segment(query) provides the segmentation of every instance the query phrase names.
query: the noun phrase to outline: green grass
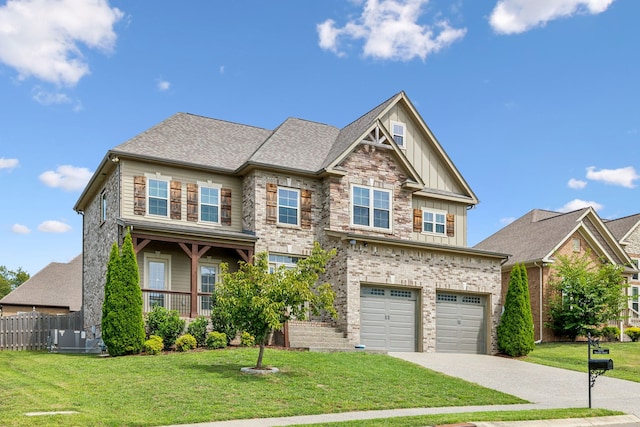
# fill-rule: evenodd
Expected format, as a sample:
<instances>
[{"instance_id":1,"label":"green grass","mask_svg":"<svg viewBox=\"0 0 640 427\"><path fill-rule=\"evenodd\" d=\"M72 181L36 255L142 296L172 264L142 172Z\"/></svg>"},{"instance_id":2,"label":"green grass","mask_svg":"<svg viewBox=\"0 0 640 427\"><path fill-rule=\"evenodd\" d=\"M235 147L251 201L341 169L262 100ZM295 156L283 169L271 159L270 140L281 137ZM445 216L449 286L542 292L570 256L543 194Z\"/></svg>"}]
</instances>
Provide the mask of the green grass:
<instances>
[{"instance_id":1,"label":"green grass","mask_svg":"<svg viewBox=\"0 0 640 427\"><path fill-rule=\"evenodd\" d=\"M0 352L0 426L68 426L75 425L110 426L153 426L221 420L414 407L433 407L524 403L521 399L436 373L413 364L383 355L359 353L312 353L266 349L265 362L280 369L277 375L255 376L240 373L240 367L253 366L257 355L257 349L228 349L162 355L109 358L29 352ZM25 417L26 412L79 411L72 415Z\"/></svg>"},{"instance_id":2,"label":"green grass","mask_svg":"<svg viewBox=\"0 0 640 427\"><path fill-rule=\"evenodd\" d=\"M537 345L533 352L520 360L577 371L587 372L588 367L587 358L588 348L587 343L543 343ZM613 359L614 369L605 373L605 376L633 381L640 382L640 349L640 342L612 342L610 343L601 343L601 347L609 349L611 354L591 355L592 358L602 358Z\"/></svg>"},{"instance_id":3,"label":"green grass","mask_svg":"<svg viewBox=\"0 0 640 427\"><path fill-rule=\"evenodd\" d=\"M390 418L382 419L362 420L342 422L309 424L308 426L319 427L416 427L473 422L487 422L535 420L543 420L573 418L580 418L604 416L621 415L621 412L612 411L601 409L587 409L572 408L568 409L556 409L529 411L508 411L486 412L443 414Z\"/></svg>"}]
</instances>

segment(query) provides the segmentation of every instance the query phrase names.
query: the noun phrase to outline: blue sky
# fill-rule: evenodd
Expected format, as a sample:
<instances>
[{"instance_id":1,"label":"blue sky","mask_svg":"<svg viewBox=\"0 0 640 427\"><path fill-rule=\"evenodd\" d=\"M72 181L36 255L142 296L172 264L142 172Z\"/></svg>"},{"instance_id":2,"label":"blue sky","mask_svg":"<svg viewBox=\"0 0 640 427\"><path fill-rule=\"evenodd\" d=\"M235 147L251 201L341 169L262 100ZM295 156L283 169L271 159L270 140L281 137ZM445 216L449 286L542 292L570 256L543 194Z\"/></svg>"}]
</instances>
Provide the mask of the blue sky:
<instances>
[{"instance_id":1,"label":"blue sky","mask_svg":"<svg viewBox=\"0 0 640 427\"><path fill-rule=\"evenodd\" d=\"M640 159L640 25L640 2L631 0L496 0L243 1L136 2L93 0L0 0L0 100L0 264L12 269L22 268L32 275L51 262L67 262L82 251L82 218L72 210L86 182L107 151L179 111L272 129L291 116L342 127L403 89L482 202L469 213L468 244L473 245L533 208L568 211L592 204L603 218L615 218L638 213Z\"/></svg>"}]
</instances>

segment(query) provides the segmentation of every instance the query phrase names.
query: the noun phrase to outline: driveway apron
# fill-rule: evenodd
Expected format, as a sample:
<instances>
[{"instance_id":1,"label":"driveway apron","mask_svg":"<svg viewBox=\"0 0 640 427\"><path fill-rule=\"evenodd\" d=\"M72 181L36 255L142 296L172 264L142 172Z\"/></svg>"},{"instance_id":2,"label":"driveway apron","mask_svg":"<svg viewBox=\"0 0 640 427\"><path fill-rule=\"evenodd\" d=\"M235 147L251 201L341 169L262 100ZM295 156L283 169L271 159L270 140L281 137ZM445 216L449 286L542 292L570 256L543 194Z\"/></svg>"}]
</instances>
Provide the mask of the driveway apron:
<instances>
[{"instance_id":1,"label":"driveway apron","mask_svg":"<svg viewBox=\"0 0 640 427\"><path fill-rule=\"evenodd\" d=\"M535 364L497 356L469 354L435 353L409 353L391 352L390 356L406 360L447 375L460 378L473 383L519 397L536 404L540 409L551 408L588 407L589 382L587 373L578 372ZM640 417L640 383L610 378L606 374L597 378L591 391L593 408L602 408L621 411Z\"/></svg>"}]
</instances>

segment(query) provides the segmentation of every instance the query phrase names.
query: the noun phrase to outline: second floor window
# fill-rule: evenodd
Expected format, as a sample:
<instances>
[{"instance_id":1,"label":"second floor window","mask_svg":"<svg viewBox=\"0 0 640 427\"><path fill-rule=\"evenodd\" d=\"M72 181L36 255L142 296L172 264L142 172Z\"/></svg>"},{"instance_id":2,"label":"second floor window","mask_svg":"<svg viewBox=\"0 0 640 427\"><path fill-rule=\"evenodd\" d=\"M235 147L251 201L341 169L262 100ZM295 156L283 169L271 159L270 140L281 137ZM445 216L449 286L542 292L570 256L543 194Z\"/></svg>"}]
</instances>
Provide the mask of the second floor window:
<instances>
[{"instance_id":1,"label":"second floor window","mask_svg":"<svg viewBox=\"0 0 640 427\"><path fill-rule=\"evenodd\" d=\"M200 187L200 221L219 223L220 196L218 188L206 187Z\"/></svg>"},{"instance_id":2,"label":"second floor window","mask_svg":"<svg viewBox=\"0 0 640 427\"><path fill-rule=\"evenodd\" d=\"M168 181L153 179L148 179L148 213L151 215L168 216L168 199L169 195L168 188Z\"/></svg>"},{"instance_id":3,"label":"second floor window","mask_svg":"<svg viewBox=\"0 0 640 427\"><path fill-rule=\"evenodd\" d=\"M433 210L423 210L423 232L430 233L445 235L446 233L446 212L437 211Z\"/></svg>"},{"instance_id":4,"label":"second floor window","mask_svg":"<svg viewBox=\"0 0 640 427\"><path fill-rule=\"evenodd\" d=\"M352 223L355 225L385 229L390 229L391 199L391 192L387 190L383 190L359 186L352 186Z\"/></svg>"},{"instance_id":5,"label":"second floor window","mask_svg":"<svg viewBox=\"0 0 640 427\"><path fill-rule=\"evenodd\" d=\"M299 211L300 191L296 189L278 188L278 223L297 225L299 224Z\"/></svg>"},{"instance_id":6,"label":"second floor window","mask_svg":"<svg viewBox=\"0 0 640 427\"><path fill-rule=\"evenodd\" d=\"M636 259L632 259L632 262L635 268L638 269L639 267L639 262L640 260ZM638 280L639 278L639 277L638 273L634 273L632 276L632 280Z\"/></svg>"},{"instance_id":7,"label":"second floor window","mask_svg":"<svg viewBox=\"0 0 640 427\"><path fill-rule=\"evenodd\" d=\"M399 147L404 148L405 146L405 124L403 123L392 121L391 124L392 136L394 140Z\"/></svg>"}]
</instances>

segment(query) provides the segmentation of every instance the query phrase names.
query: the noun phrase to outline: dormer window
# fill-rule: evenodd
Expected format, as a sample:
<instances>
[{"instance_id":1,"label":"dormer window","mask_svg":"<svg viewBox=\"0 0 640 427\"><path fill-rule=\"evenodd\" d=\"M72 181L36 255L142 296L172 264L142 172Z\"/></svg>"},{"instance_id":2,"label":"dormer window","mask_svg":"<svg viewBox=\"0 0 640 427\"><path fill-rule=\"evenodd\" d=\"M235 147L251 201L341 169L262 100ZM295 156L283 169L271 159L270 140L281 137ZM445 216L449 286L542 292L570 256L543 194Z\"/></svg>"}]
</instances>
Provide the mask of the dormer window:
<instances>
[{"instance_id":1,"label":"dormer window","mask_svg":"<svg viewBox=\"0 0 640 427\"><path fill-rule=\"evenodd\" d=\"M405 124L400 122L392 121L391 124L391 128L392 136L397 145L402 148L405 148L405 136L406 128Z\"/></svg>"}]
</instances>

